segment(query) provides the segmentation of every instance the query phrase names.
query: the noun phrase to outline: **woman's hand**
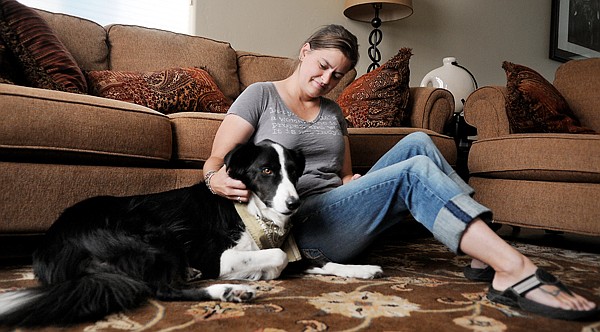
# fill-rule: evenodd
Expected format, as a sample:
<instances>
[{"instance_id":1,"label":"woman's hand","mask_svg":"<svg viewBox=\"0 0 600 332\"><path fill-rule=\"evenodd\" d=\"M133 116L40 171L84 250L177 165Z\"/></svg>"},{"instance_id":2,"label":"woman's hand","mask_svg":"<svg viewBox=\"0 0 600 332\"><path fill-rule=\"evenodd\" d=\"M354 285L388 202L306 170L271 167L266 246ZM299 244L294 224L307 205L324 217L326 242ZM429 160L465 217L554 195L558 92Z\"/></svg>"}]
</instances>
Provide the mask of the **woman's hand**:
<instances>
[{"instance_id":1,"label":"woman's hand","mask_svg":"<svg viewBox=\"0 0 600 332\"><path fill-rule=\"evenodd\" d=\"M231 151L237 144L248 142L254 131L254 127L248 122L239 116L232 114L225 117L216 133L210 157L206 161L204 165L204 174L209 174L210 178L210 187L215 194L239 202L248 202L249 198L249 192L246 187L241 181L232 179L227 173L224 163L224 159L227 153ZM215 172L212 175L208 173Z\"/></svg>"},{"instance_id":2,"label":"woman's hand","mask_svg":"<svg viewBox=\"0 0 600 332\"><path fill-rule=\"evenodd\" d=\"M361 177L363 175L359 174L352 174L354 175L345 176L342 180L343 184L345 184L349 182L357 179Z\"/></svg>"},{"instance_id":3,"label":"woman's hand","mask_svg":"<svg viewBox=\"0 0 600 332\"><path fill-rule=\"evenodd\" d=\"M216 194L223 197L236 201L240 203L247 202L249 198L249 192L243 182L232 178L227 174L225 165L210 177L210 189Z\"/></svg>"}]
</instances>

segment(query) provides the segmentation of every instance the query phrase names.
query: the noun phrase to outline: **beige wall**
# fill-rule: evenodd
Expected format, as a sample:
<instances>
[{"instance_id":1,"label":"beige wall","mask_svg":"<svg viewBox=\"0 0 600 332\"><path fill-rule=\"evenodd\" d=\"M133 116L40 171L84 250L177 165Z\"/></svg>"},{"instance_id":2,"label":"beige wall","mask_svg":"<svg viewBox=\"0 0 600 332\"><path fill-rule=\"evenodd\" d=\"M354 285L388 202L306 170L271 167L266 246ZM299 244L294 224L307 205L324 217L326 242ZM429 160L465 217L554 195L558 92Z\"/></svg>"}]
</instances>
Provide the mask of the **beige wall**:
<instances>
[{"instance_id":1,"label":"beige wall","mask_svg":"<svg viewBox=\"0 0 600 332\"><path fill-rule=\"evenodd\" d=\"M455 56L460 64L468 68L475 75L480 86L493 84L505 85L505 76L500 64L505 60L530 66L552 81L554 73L560 63L549 59L548 54L550 30L550 0L413 0L414 14L404 20L382 23L383 41L380 48L384 62L392 56L402 47L412 47L414 55L411 59L411 85L418 85L427 72L441 65L441 59L446 56ZM370 24L350 20L342 15L344 0L197 0L196 34L230 42L235 49L294 57L305 38L321 25L332 23L342 24L359 37L361 58L357 68L359 75L364 73L370 62L367 53Z\"/></svg>"}]
</instances>

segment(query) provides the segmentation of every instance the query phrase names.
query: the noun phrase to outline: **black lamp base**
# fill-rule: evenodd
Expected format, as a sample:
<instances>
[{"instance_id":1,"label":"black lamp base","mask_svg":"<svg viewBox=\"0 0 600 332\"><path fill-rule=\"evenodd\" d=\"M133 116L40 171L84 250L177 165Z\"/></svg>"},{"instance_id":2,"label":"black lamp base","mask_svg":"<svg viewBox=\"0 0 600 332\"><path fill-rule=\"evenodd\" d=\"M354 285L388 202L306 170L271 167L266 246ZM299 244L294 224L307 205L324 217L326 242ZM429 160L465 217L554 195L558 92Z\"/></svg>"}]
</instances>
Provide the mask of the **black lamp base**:
<instances>
[{"instance_id":1,"label":"black lamp base","mask_svg":"<svg viewBox=\"0 0 600 332\"><path fill-rule=\"evenodd\" d=\"M370 34L369 38L370 46L368 50L368 55L372 63L368 66L367 72L370 72L380 66L379 62L381 61L381 54L377 47L381 43L382 37L382 32L379 28L374 28Z\"/></svg>"},{"instance_id":2,"label":"black lamp base","mask_svg":"<svg viewBox=\"0 0 600 332\"><path fill-rule=\"evenodd\" d=\"M371 22L373 29L369 36L369 40L370 46L368 50L368 55L372 63L368 66L367 72L370 72L380 66L379 62L381 61L381 54L377 47L381 43L383 34L379 28L382 22L379 16L379 11L382 7L381 3L376 4L372 4L375 10L375 16Z\"/></svg>"}]
</instances>

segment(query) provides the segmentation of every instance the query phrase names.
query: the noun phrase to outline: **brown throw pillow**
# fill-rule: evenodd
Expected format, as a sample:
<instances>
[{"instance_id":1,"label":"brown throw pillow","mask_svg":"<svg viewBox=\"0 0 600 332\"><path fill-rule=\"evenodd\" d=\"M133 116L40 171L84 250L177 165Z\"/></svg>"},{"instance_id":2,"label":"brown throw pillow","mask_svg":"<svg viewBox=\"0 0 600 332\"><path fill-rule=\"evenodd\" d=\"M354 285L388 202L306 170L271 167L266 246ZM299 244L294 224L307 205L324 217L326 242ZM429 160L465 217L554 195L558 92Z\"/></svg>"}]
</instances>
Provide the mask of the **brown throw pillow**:
<instances>
[{"instance_id":1,"label":"brown throw pillow","mask_svg":"<svg viewBox=\"0 0 600 332\"><path fill-rule=\"evenodd\" d=\"M189 67L191 68L173 68L160 71L150 72L108 71L87 71L90 87L90 93L97 96L129 102L145 106L165 114L187 111L194 112L201 112L226 113L231 104L218 87L210 75L204 69Z\"/></svg>"},{"instance_id":2,"label":"brown throw pillow","mask_svg":"<svg viewBox=\"0 0 600 332\"><path fill-rule=\"evenodd\" d=\"M380 67L360 77L352 83L342 92L337 101L343 111L344 115L350 126L355 127L389 127L405 125L409 118L407 107L409 96L409 60L412 55L410 48L402 48L396 55Z\"/></svg>"},{"instance_id":3,"label":"brown throw pillow","mask_svg":"<svg viewBox=\"0 0 600 332\"><path fill-rule=\"evenodd\" d=\"M11 51L7 49L0 37L0 83L26 85L26 82L23 81L23 76L17 69L18 65L18 61L13 56Z\"/></svg>"},{"instance_id":4,"label":"brown throw pillow","mask_svg":"<svg viewBox=\"0 0 600 332\"><path fill-rule=\"evenodd\" d=\"M571 110L565 99L555 87L537 72L525 66L504 61L502 66L506 72L507 80L507 111L511 132L516 133L594 133L594 131L581 126L579 121Z\"/></svg>"},{"instance_id":5,"label":"brown throw pillow","mask_svg":"<svg viewBox=\"0 0 600 332\"><path fill-rule=\"evenodd\" d=\"M33 87L79 93L87 93L87 88L85 76L70 53L41 16L32 9L14 0L0 0L0 37L6 47L17 60L26 84Z\"/></svg>"}]
</instances>

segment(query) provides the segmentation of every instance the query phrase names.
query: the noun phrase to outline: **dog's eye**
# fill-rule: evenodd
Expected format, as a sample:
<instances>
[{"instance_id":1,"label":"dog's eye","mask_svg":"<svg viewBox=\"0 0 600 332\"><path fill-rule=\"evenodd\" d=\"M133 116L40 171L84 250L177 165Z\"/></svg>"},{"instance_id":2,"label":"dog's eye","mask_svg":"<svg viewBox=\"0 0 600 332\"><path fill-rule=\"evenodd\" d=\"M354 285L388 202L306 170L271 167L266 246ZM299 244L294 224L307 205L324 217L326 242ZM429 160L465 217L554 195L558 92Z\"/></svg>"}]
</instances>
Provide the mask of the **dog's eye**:
<instances>
[{"instance_id":1,"label":"dog's eye","mask_svg":"<svg viewBox=\"0 0 600 332\"><path fill-rule=\"evenodd\" d=\"M273 173L273 171L269 168L263 168L262 170L262 174L268 175L272 175Z\"/></svg>"}]
</instances>

